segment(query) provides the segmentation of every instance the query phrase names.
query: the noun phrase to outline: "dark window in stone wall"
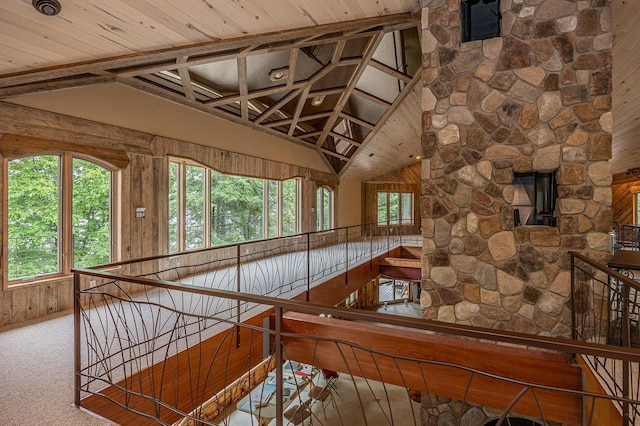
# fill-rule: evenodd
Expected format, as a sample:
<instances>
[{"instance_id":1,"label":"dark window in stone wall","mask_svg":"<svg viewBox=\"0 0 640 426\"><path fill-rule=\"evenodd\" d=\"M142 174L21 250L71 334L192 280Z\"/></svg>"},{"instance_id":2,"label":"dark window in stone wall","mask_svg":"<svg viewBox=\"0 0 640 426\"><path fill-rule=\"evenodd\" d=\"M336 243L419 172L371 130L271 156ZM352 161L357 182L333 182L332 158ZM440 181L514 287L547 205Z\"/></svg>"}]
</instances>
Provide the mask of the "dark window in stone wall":
<instances>
[{"instance_id":1,"label":"dark window in stone wall","mask_svg":"<svg viewBox=\"0 0 640 426\"><path fill-rule=\"evenodd\" d=\"M461 0L462 18L462 30L463 42L478 40L482 40L500 36L500 11L499 0Z\"/></svg>"}]
</instances>

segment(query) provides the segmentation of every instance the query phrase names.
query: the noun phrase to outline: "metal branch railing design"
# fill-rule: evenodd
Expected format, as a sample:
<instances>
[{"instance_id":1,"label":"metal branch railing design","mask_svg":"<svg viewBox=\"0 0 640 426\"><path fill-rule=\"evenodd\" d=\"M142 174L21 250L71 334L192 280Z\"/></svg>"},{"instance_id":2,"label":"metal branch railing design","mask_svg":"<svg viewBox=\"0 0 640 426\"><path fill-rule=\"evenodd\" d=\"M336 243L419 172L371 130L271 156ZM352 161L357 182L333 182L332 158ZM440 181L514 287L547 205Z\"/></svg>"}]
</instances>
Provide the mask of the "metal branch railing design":
<instances>
[{"instance_id":1,"label":"metal branch railing design","mask_svg":"<svg viewBox=\"0 0 640 426\"><path fill-rule=\"evenodd\" d=\"M640 403L636 395L613 396L517 381L481 369L373 350L350 339L327 339L309 334L285 332L282 327L284 313L294 312L330 315L337 319L379 323L435 333L569 353L628 363L638 355L631 350L613 350L602 344L573 342L565 339L520 335L457 325L431 322L336 308L314 304L139 277L130 277L110 272L82 269L75 272L76 303L75 307L76 357L76 404L91 410L107 401L137 416L136 422L143 420L160 424L239 425L253 423L253 416L262 416L260 407L250 405L247 413L237 404L271 374L276 378L274 423L284 424L286 408L308 406L309 390L291 393L286 407L284 401L284 361L294 359L289 342L304 341L315 347L329 344L343 361L340 393L355 395L349 405L333 393L335 406L325 411L324 406L310 405L309 412L315 424L338 424L420 424L420 406L411 400L407 382L403 375L412 365L423 374L421 388L427 391L435 386L430 380L430 368L445 366L468 374L467 390L480 375L516 385L521 390L513 394L511 402L501 417L505 417L516 403L526 395L536 396L541 392L569 393L589 400L607 399L635 407ZM371 364L380 372L383 365L394 365L400 383L386 383L383 373L374 379L363 373L363 364ZM261 307L238 320L234 307L248 305ZM311 364L318 368L324 368L323 356L314 349ZM545 407L539 404L537 419L548 425ZM584 424L595 425L588 414ZM271 314L274 324L265 322ZM242 334L242 342L238 346L238 333Z\"/></svg>"},{"instance_id":2,"label":"metal branch railing design","mask_svg":"<svg viewBox=\"0 0 640 426\"><path fill-rule=\"evenodd\" d=\"M582 392L563 387L551 388L528 382L519 382L478 368L395 355L373 350L357 343L357 339L335 339L328 342L345 361L341 370L349 378L341 381L341 389L356 396L357 409L336 402L328 414L311 406L309 394L294 392L288 401L319 424L339 424L381 424L418 424L421 411L412 401L405 382L387 384L381 375L375 379L363 377L358 365L371 364L380 371L382 364L395 366L396 375L403 377L403 365L415 365L422 374L421 390L434 388L427 370L441 364L466 373L469 379L463 403L472 383L481 376L520 386L501 417L505 417L519 400L531 394L537 400L540 391L573 394L589 401L612 400L624 415L625 424L633 424L639 417L638 356L631 337L633 313L638 313L633 280L572 252L572 296L575 336L585 343L547 337L518 335L469 327L411 320L334 308L308 303L310 287L392 250L406 240L398 228L380 228L370 224L346 228L118 263L101 268L75 270L76 404L91 410L107 401L148 422L163 424L243 424L236 405L271 374L277 378L274 422L279 425L285 421L282 360L290 359L291 339L310 342L316 346L328 343L324 338L304 333L286 333L281 329L284 312L302 312L364 322L374 322L448 335L576 354L587 360L608 388L606 393ZM249 425L261 413L249 403ZM594 412L586 412L583 425L595 425ZM310 363L322 369L324 359L315 353ZM545 409L539 402L537 418L546 425ZM307 302L294 302L287 299L307 293ZM620 343L627 347L611 348Z\"/></svg>"},{"instance_id":3,"label":"metal branch railing design","mask_svg":"<svg viewBox=\"0 0 640 426\"><path fill-rule=\"evenodd\" d=\"M640 345L639 334L640 294L640 283L634 280L631 271L615 271L576 252L570 252L571 258L573 329L574 340L638 349ZM597 356L589 356L585 359L609 393L623 398L635 400L640 399L640 374L638 370L640 356L633 362ZM640 420L640 406L621 400L617 406L623 417L624 425L637 424Z\"/></svg>"},{"instance_id":4,"label":"metal branch railing design","mask_svg":"<svg viewBox=\"0 0 640 426\"><path fill-rule=\"evenodd\" d=\"M422 245L415 235L402 235L402 226L389 227L371 223L366 224L258 241L254 241L120 262L102 266L121 268L122 272L133 276L148 277L212 288L242 291L253 294L278 297L288 297L291 290L305 291L316 282L344 272L362 262L370 261L375 257L407 243Z\"/></svg>"}]
</instances>

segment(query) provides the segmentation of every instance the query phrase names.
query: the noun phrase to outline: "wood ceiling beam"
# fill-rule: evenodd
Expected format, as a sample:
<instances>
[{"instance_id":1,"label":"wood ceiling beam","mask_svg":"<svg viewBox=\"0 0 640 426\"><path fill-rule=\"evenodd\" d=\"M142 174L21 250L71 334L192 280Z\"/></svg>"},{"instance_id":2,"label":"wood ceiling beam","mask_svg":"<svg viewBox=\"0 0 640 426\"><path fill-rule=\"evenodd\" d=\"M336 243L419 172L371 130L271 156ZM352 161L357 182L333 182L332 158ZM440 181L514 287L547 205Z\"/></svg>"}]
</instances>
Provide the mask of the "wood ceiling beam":
<instances>
[{"instance_id":1,"label":"wood ceiling beam","mask_svg":"<svg viewBox=\"0 0 640 426\"><path fill-rule=\"evenodd\" d=\"M363 54L361 62L356 67L348 82L344 91L341 95L333 110L334 112L325 125L323 130L323 134L319 137L316 143L317 146L321 146L338 119L339 115L346 104L352 92L363 73L385 34L381 30L377 34L373 35Z\"/></svg>"},{"instance_id":2,"label":"wood ceiling beam","mask_svg":"<svg viewBox=\"0 0 640 426\"><path fill-rule=\"evenodd\" d=\"M298 29L291 29L209 42L193 44L186 47L162 49L100 60L85 61L70 65L49 67L28 72L19 72L6 74L0 77L0 88L88 74L94 74L108 70L115 70L133 67L145 67L154 64L158 66L177 66L175 58L182 56L194 57L237 49L241 50L254 45L262 46L294 39L304 39L321 34L344 33L364 28L387 27L398 28L398 25L407 27L416 26L417 18L408 13L402 13L337 23L326 24ZM312 39L307 43L315 43Z\"/></svg>"},{"instance_id":3,"label":"wood ceiling beam","mask_svg":"<svg viewBox=\"0 0 640 426\"><path fill-rule=\"evenodd\" d=\"M111 69L111 72L123 77L131 77L163 71L174 70L195 66L231 60L241 57L245 57L278 51L299 49L303 47L313 46L313 43L309 43L297 42L293 39L292 44L282 44L276 47L267 47L258 49L261 45L253 44L244 49L236 49L228 51L192 56L188 63L179 64L173 60L160 62L156 62L151 64L133 67L128 67L120 69ZM366 36L366 33L357 35L343 36L335 36L323 41L323 43L330 43L348 39L361 38ZM348 61L345 65L349 65Z\"/></svg>"},{"instance_id":4,"label":"wood ceiling beam","mask_svg":"<svg viewBox=\"0 0 640 426\"><path fill-rule=\"evenodd\" d=\"M349 168L357 156L363 151L366 146L380 129L387 121L390 116L397 108L413 89L417 83L421 78L421 73L416 73L412 80L395 99L391 107L389 107L378 121L376 125L367 136L361 144L356 153L349 159L347 163L338 173L339 177L343 175L345 171Z\"/></svg>"},{"instance_id":5,"label":"wood ceiling beam","mask_svg":"<svg viewBox=\"0 0 640 426\"><path fill-rule=\"evenodd\" d=\"M295 80L295 75L298 55L299 53L299 48L294 48L290 50L289 61L289 72L286 83L287 86L290 87L294 84Z\"/></svg>"},{"instance_id":6,"label":"wood ceiling beam","mask_svg":"<svg viewBox=\"0 0 640 426\"><path fill-rule=\"evenodd\" d=\"M297 137L301 138L306 138L318 136L323 132L321 131L313 131L315 132L310 132L302 134Z\"/></svg>"},{"instance_id":7,"label":"wood ceiling beam","mask_svg":"<svg viewBox=\"0 0 640 426\"><path fill-rule=\"evenodd\" d=\"M294 89L303 88L306 84L306 80L294 84L290 87L288 87L284 84L268 88L252 91L243 96L239 94L235 94L221 97L210 101L203 102L203 104L213 107L216 107L244 100L247 100L276 94Z\"/></svg>"},{"instance_id":8,"label":"wood ceiling beam","mask_svg":"<svg viewBox=\"0 0 640 426\"><path fill-rule=\"evenodd\" d=\"M340 86L342 87L336 87L334 88L317 90L313 91L308 94L308 98L312 98L316 96L327 96L332 95L339 94L343 92L345 88L345 86Z\"/></svg>"},{"instance_id":9,"label":"wood ceiling beam","mask_svg":"<svg viewBox=\"0 0 640 426\"><path fill-rule=\"evenodd\" d=\"M332 114L329 112L318 113L309 115L301 116L298 121L301 122L313 120L330 116ZM285 125L289 125L293 122L293 118L287 118L289 119L278 120L265 123L263 126L268 127L276 127ZM314 132L312 133L316 133L320 134L322 131Z\"/></svg>"},{"instance_id":10,"label":"wood ceiling beam","mask_svg":"<svg viewBox=\"0 0 640 426\"><path fill-rule=\"evenodd\" d=\"M320 151L322 152L333 157L346 161L348 161L350 158L346 156L335 152L325 148L323 148L321 146Z\"/></svg>"},{"instance_id":11,"label":"wood ceiling beam","mask_svg":"<svg viewBox=\"0 0 640 426\"><path fill-rule=\"evenodd\" d=\"M343 112L342 111L339 115L339 116L359 125L370 129L375 129L376 125L366 121L347 113Z\"/></svg>"},{"instance_id":12,"label":"wood ceiling beam","mask_svg":"<svg viewBox=\"0 0 640 426\"><path fill-rule=\"evenodd\" d=\"M318 71L311 77L307 80L303 87L293 90L282 98L272 105L264 112L254 120L254 124L259 124L293 99L298 96L304 91L306 87L310 88L312 84L321 79L335 68L335 64L329 64Z\"/></svg>"},{"instance_id":13,"label":"wood ceiling beam","mask_svg":"<svg viewBox=\"0 0 640 426\"><path fill-rule=\"evenodd\" d=\"M17 86L13 86L4 88L0 88L0 99L35 93L51 92L68 88L105 84L112 83L116 81L115 75L100 75L98 76L84 77L60 80L32 83L24 84Z\"/></svg>"},{"instance_id":14,"label":"wood ceiling beam","mask_svg":"<svg viewBox=\"0 0 640 426\"><path fill-rule=\"evenodd\" d=\"M187 68L179 68L178 71L183 87L184 92L187 99L194 100L196 99L189 72ZM178 63L185 63L189 60L187 56L179 56L176 61Z\"/></svg>"},{"instance_id":15,"label":"wood ceiling beam","mask_svg":"<svg viewBox=\"0 0 640 426\"><path fill-rule=\"evenodd\" d=\"M248 110L248 101L246 97L248 93L247 70L247 60L245 56L237 58L238 81L239 89L240 96L245 98L241 100L241 118L246 121L250 120L249 119Z\"/></svg>"},{"instance_id":16,"label":"wood ceiling beam","mask_svg":"<svg viewBox=\"0 0 640 426\"><path fill-rule=\"evenodd\" d=\"M269 128L265 126L255 125L250 121L246 121L235 115L219 109L206 106L199 102L195 101L191 101L182 96L163 90L152 84L134 78L124 79L118 78L117 82L134 89L172 102L181 105L224 119L240 124L253 129L258 130L291 142L309 149L315 149L314 145L308 143L294 137L290 137L286 134Z\"/></svg>"},{"instance_id":17,"label":"wood ceiling beam","mask_svg":"<svg viewBox=\"0 0 640 426\"><path fill-rule=\"evenodd\" d=\"M406 82L404 83L408 83L411 81L412 77L408 75L398 71L393 68L386 65L374 59L372 59L369 64L370 66L383 72L397 79Z\"/></svg>"},{"instance_id":18,"label":"wood ceiling beam","mask_svg":"<svg viewBox=\"0 0 640 426\"><path fill-rule=\"evenodd\" d=\"M329 72L331 71L331 69L327 70L326 68L319 70L322 74L318 76L317 74L308 79L297 82L289 86L285 84L263 89L252 91L245 95L237 94L222 97L209 101L205 101L204 104L209 106L216 107L248 99L252 99L260 97L268 96L287 91L301 89L308 85L310 86ZM329 64L333 66L344 66L353 64L355 61L359 62L359 60L353 59L340 61L335 64Z\"/></svg>"},{"instance_id":19,"label":"wood ceiling beam","mask_svg":"<svg viewBox=\"0 0 640 426\"><path fill-rule=\"evenodd\" d=\"M355 88L353 92L354 94L368 100L378 104L386 108L392 105L393 104L389 102L371 94L362 90Z\"/></svg>"},{"instance_id":20,"label":"wood ceiling beam","mask_svg":"<svg viewBox=\"0 0 640 426\"><path fill-rule=\"evenodd\" d=\"M329 134L335 138L338 139L343 140L347 142L352 145L359 147L361 144L361 142L356 141L348 137L332 131Z\"/></svg>"},{"instance_id":21,"label":"wood ceiling beam","mask_svg":"<svg viewBox=\"0 0 640 426\"><path fill-rule=\"evenodd\" d=\"M310 86L306 86L303 90L302 94L299 96L297 105L294 114L292 118L292 122L289 128L288 135L292 136L306 102L310 90Z\"/></svg>"}]
</instances>

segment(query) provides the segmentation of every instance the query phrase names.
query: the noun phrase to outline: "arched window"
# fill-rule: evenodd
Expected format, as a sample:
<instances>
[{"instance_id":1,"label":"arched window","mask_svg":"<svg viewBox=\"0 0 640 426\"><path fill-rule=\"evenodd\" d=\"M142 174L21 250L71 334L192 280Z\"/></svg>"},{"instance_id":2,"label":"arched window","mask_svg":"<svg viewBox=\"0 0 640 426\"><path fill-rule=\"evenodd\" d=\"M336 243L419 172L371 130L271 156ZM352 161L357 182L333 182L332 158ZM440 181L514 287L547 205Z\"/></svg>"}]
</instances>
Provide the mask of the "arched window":
<instances>
[{"instance_id":1,"label":"arched window","mask_svg":"<svg viewBox=\"0 0 640 426\"><path fill-rule=\"evenodd\" d=\"M316 205L317 231L326 230L333 228L333 191L329 188L325 186L320 186L316 192Z\"/></svg>"},{"instance_id":2,"label":"arched window","mask_svg":"<svg viewBox=\"0 0 640 426\"><path fill-rule=\"evenodd\" d=\"M40 155L13 159L6 162L7 220L6 245L8 249L6 255L6 278L10 284L50 276L69 274L72 267L85 267L112 262L112 214L113 172L94 162L65 153L60 155Z\"/></svg>"}]
</instances>

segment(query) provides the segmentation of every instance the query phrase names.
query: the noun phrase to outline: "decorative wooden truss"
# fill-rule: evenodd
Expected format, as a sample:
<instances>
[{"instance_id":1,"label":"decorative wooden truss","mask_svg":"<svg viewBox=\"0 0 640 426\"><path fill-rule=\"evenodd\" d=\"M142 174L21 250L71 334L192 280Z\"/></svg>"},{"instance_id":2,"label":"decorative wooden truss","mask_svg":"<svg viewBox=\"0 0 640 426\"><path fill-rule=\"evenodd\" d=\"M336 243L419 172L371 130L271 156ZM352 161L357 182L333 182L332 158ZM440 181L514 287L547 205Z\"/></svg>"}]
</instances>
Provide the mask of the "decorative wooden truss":
<instances>
[{"instance_id":1,"label":"decorative wooden truss","mask_svg":"<svg viewBox=\"0 0 640 426\"><path fill-rule=\"evenodd\" d=\"M316 150L332 171L341 175L419 79L421 57L417 19L409 14L401 14L219 41L24 73L0 76L0 98L78 86L116 82L277 136Z\"/></svg>"}]
</instances>

